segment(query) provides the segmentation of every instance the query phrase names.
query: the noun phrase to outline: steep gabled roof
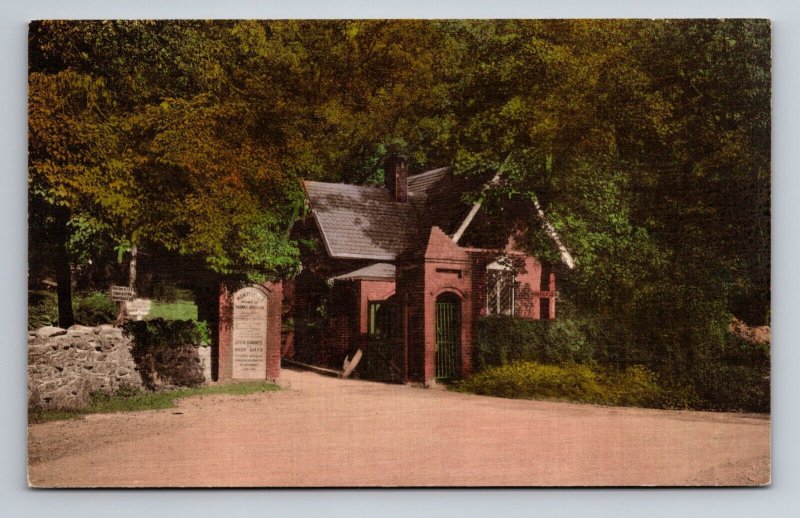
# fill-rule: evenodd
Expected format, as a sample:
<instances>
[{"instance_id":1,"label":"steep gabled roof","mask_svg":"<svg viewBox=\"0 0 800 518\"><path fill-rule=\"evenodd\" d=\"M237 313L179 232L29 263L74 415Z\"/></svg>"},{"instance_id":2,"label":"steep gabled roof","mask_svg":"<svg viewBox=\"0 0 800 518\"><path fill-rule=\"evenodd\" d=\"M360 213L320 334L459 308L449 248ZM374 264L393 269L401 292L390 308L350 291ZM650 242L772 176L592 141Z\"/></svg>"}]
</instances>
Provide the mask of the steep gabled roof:
<instances>
[{"instance_id":1,"label":"steep gabled roof","mask_svg":"<svg viewBox=\"0 0 800 518\"><path fill-rule=\"evenodd\" d=\"M452 175L450 168L439 168L408 177L408 203L397 203L385 188L379 187L308 181L303 182L313 216L329 256L338 259L363 259L381 261L392 261L402 254L423 248L432 227L439 227L443 233L452 238L462 226L468 226L481 204L464 203L464 193L478 192L492 177L465 177ZM575 262L536 202L535 208L542 221L545 232L555 241L565 265L572 269Z\"/></svg>"},{"instance_id":2,"label":"steep gabled roof","mask_svg":"<svg viewBox=\"0 0 800 518\"><path fill-rule=\"evenodd\" d=\"M368 259L383 261L393 260L409 248L416 239L424 239L431 226L438 226L451 235L469 211L470 206L462 201L462 195L472 187L480 185L479 180L466 179L453 176L448 168L440 168L408 177L409 192L408 203L396 203L386 189L379 187L305 181L304 185L312 212L329 256L333 258Z\"/></svg>"},{"instance_id":3,"label":"steep gabled roof","mask_svg":"<svg viewBox=\"0 0 800 518\"><path fill-rule=\"evenodd\" d=\"M385 188L305 181L304 184L312 210L312 214L315 219L330 257L383 260L393 260L404 248L417 229L417 220L412 199L407 203L396 203Z\"/></svg>"}]
</instances>

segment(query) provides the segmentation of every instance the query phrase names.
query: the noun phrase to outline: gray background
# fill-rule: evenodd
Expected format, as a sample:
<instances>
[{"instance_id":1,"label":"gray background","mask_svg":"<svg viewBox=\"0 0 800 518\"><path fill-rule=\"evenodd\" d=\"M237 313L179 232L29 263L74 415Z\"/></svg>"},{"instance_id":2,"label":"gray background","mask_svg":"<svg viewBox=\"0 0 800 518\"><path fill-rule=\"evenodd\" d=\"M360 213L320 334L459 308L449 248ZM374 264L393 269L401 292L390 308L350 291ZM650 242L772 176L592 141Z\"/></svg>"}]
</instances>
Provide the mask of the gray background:
<instances>
[{"instance_id":1,"label":"gray background","mask_svg":"<svg viewBox=\"0 0 800 518\"><path fill-rule=\"evenodd\" d=\"M800 251L796 203L800 200L800 180L791 171L800 149L797 142L800 38L800 8L795 0L762 2L690 0L629 1L551 0L546 1L400 0L377 2L362 0L264 2L228 0L158 0L123 2L95 0L5 0L0 9L0 100L2 107L0 126L0 244L0 284L4 296L0 300L0 327L3 331L0 392L2 426L0 430L0 516L110 516L115 517L278 516L557 516L671 517L676 516L753 517L800 516L798 402L798 311L800 307L793 295L800 290L800 276L791 268ZM25 407L27 226L26 197L26 72L27 20L51 18L397 18L427 18L690 17L756 17L773 19L773 273L773 485L765 489L690 489L340 490L75 490L71 491L29 490L26 486L26 428Z\"/></svg>"}]
</instances>

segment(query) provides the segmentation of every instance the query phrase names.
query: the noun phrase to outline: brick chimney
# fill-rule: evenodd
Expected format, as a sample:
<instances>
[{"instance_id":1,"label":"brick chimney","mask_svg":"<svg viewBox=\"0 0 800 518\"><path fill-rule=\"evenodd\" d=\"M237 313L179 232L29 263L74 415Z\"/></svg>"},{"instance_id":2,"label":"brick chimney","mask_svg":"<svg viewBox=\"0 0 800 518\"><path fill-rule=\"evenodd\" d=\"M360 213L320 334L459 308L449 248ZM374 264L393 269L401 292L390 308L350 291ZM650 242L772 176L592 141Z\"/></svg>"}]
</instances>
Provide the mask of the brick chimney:
<instances>
[{"instance_id":1,"label":"brick chimney","mask_svg":"<svg viewBox=\"0 0 800 518\"><path fill-rule=\"evenodd\" d=\"M396 202L405 203L408 201L408 161L406 156L397 154L393 154L386 157L384 162L385 178L385 186Z\"/></svg>"}]
</instances>

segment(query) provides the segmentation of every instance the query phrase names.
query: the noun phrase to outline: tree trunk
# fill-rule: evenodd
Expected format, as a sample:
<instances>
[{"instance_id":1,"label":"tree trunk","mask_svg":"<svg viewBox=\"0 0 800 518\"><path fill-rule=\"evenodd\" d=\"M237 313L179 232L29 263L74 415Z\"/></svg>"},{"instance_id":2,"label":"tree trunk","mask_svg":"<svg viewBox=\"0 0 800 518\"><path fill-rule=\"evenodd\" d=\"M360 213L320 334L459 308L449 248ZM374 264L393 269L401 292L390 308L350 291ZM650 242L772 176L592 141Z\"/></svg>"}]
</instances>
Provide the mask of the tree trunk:
<instances>
[{"instance_id":1,"label":"tree trunk","mask_svg":"<svg viewBox=\"0 0 800 518\"><path fill-rule=\"evenodd\" d=\"M214 276L209 276L204 281L196 280L194 290L194 299L198 309L198 316L197 320L206 322L211 341L212 352L211 357L211 363L212 379L219 380L219 313L221 285Z\"/></svg>"},{"instance_id":2,"label":"tree trunk","mask_svg":"<svg viewBox=\"0 0 800 518\"><path fill-rule=\"evenodd\" d=\"M136 245L132 245L130 252L131 256L129 268L129 287L135 291L136 287L137 267L137 257L138 251Z\"/></svg>"},{"instance_id":3,"label":"tree trunk","mask_svg":"<svg viewBox=\"0 0 800 518\"><path fill-rule=\"evenodd\" d=\"M68 235L67 224L68 218L65 210L58 210L55 219L55 226L53 235L54 239L54 264L57 286L58 310L58 319L60 327L65 328L72 326L75 322L72 303L72 288L71 267L67 250L67 243Z\"/></svg>"}]
</instances>

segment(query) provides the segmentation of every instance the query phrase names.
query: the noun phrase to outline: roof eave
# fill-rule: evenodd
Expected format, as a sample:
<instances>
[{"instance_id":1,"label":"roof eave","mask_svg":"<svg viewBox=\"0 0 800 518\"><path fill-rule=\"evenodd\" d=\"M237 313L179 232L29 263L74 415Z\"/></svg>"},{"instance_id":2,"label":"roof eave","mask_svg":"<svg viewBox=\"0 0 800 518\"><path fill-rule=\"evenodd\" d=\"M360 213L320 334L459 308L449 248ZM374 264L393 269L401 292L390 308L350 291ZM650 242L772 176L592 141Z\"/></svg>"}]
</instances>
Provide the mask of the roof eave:
<instances>
[{"instance_id":1,"label":"roof eave","mask_svg":"<svg viewBox=\"0 0 800 518\"><path fill-rule=\"evenodd\" d=\"M362 281L395 281L395 277L389 277L371 276L367 275L365 276L343 277L336 277L332 279L335 281L353 281L357 280Z\"/></svg>"},{"instance_id":2,"label":"roof eave","mask_svg":"<svg viewBox=\"0 0 800 518\"><path fill-rule=\"evenodd\" d=\"M313 217L318 229L323 242L324 246L329 257L333 257L332 251L323 227L319 219L318 215L316 211L312 209L311 213Z\"/></svg>"},{"instance_id":3,"label":"roof eave","mask_svg":"<svg viewBox=\"0 0 800 518\"><path fill-rule=\"evenodd\" d=\"M559 251L562 263L569 269L571 270L575 268L575 261L571 254L564 244L555 228L547 218L538 201L538 199L534 198L533 202L538 215L540 218L545 231L555 243Z\"/></svg>"},{"instance_id":4,"label":"roof eave","mask_svg":"<svg viewBox=\"0 0 800 518\"><path fill-rule=\"evenodd\" d=\"M453 242L457 244L470 225L480 209L481 209L483 201L483 193L489 186L494 184L499 180L500 174L498 171L494 176L492 180L483 186L481 197L473 205L466 217L462 222L458 229L452 237Z\"/></svg>"},{"instance_id":5,"label":"roof eave","mask_svg":"<svg viewBox=\"0 0 800 518\"><path fill-rule=\"evenodd\" d=\"M389 261L396 261L396 256L391 254L383 255L354 254L352 253L331 253L326 243L326 249L330 257L336 259L362 259L366 260Z\"/></svg>"}]
</instances>

